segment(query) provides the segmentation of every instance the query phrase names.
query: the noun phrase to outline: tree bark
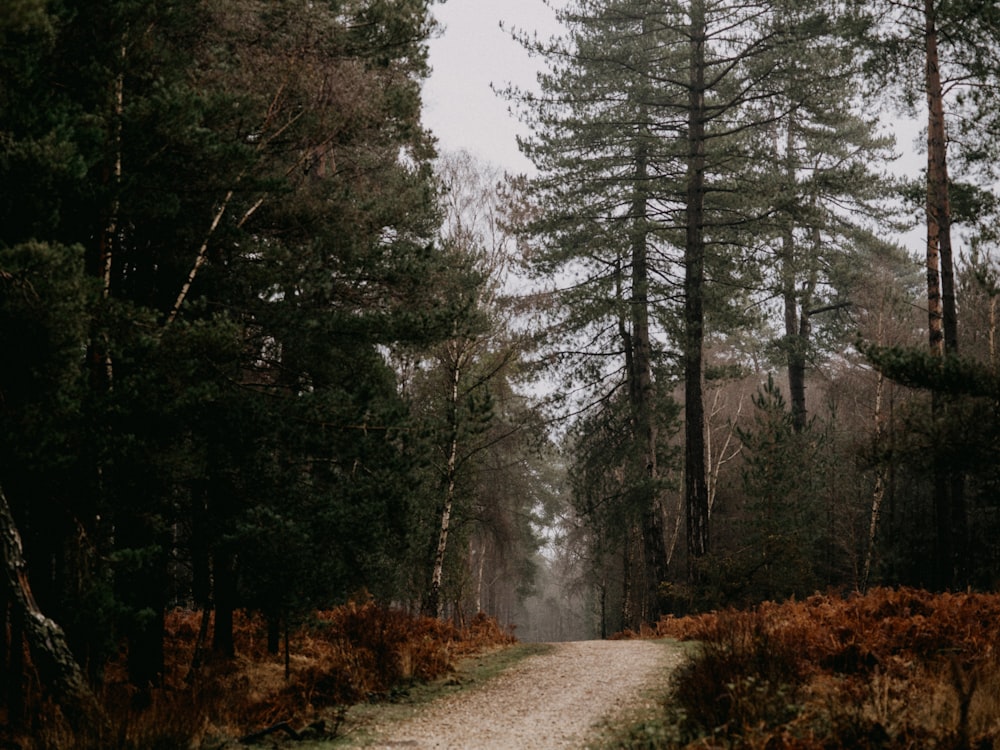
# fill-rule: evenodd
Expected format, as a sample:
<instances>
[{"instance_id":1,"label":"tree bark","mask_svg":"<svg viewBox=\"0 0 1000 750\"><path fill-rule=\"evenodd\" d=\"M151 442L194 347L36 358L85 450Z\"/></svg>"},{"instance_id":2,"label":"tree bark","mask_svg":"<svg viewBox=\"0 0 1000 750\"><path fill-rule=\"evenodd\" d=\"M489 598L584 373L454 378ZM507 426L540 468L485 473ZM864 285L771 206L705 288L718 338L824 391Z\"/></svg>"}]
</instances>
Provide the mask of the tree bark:
<instances>
[{"instance_id":1,"label":"tree bark","mask_svg":"<svg viewBox=\"0 0 1000 750\"><path fill-rule=\"evenodd\" d=\"M684 315L685 337L685 490L688 569L690 579L695 576L695 560L707 554L709 547L708 506L705 455L705 425L702 382L704 325L703 296L705 253L704 226L705 172L705 54L706 28L704 0L693 0L691 4L690 59L688 142L689 147L687 173L685 267L685 304Z\"/></svg>"},{"instance_id":2,"label":"tree bark","mask_svg":"<svg viewBox=\"0 0 1000 750\"><path fill-rule=\"evenodd\" d=\"M282 629L282 618L274 612L271 612L266 615L267 631L267 652L271 655L276 655L280 652Z\"/></svg>"},{"instance_id":3,"label":"tree bark","mask_svg":"<svg viewBox=\"0 0 1000 750\"><path fill-rule=\"evenodd\" d=\"M459 388L464 361L463 353L457 350L452 366L449 397L449 441L447 449L444 495L441 512L439 516L438 539L435 550L430 586L424 610L426 614L440 619L443 615L443 601L441 595L444 562L446 553L455 491L458 462L458 442L459 438L458 409Z\"/></svg>"},{"instance_id":4,"label":"tree bark","mask_svg":"<svg viewBox=\"0 0 1000 750\"><path fill-rule=\"evenodd\" d=\"M872 497L867 544L860 587L862 593L867 592L869 586L871 571L874 560L878 529L882 506L886 490L886 478L887 470L882 462L878 462L875 469L875 478ZM882 408L885 379L882 373L876 373L873 440L876 450L880 449L884 431L883 427L884 419L882 412Z\"/></svg>"},{"instance_id":5,"label":"tree bark","mask_svg":"<svg viewBox=\"0 0 1000 750\"><path fill-rule=\"evenodd\" d=\"M957 315L951 235L951 214L947 160L947 146L935 5L935 0L925 0L924 11L926 52L926 89L928 113L927 159L927 269L929 340L931 352L938 356L958 354ZM942 457L942 451L937 449L933 461L934 473L935 521L937 527L937 563L939 578L937 585L942 588L964 587L967 576L966 551L967 525L964 491L964 476ZM936 421L949 410L946 396L934 394L932 398L932 413Z\"/></svg>"},{"instance_id":6,"label":"tree bark","mask_svg":"<svg viewBox=\"0 0 1000 750\"><path fill-rule=\"evenodd\" d=\"M21 540L6 497L0 487L0 549L3 565L3 581L12 609L12 615L23 627L23 636L27 642L32 661L44 689L48 690L74 727L95 727L104 721L103 712L88 685L84 673L72 655L61 628L41 612L31 591ZM12 646L12 653L22 647L20 641Z\"/></svg>"},{"instance_id":7,"label":"tree bark","mask_svg":"<svg viewBox=\"0 0 1000 750\"><path fill-rule=\"evenodd\" d=\"M622 623L625 628L638 629L638 618L636 614L637 608L634 601L634 587L632 583L633 553L633 537L635 537L634 529L630 527L625 537L622 554L623 574L621 612Z\"/></svg>"},{"instance_id":8,"label":"tree bark","mask_svg":"<svg viewBox=\"0 0 1000 750\"><path fill-rule=\"evenodd\" d=\"M928 305L929 313L930 347L936 353L957 353L957 315L951 235L951 214L947 160L947 146L942 85L934 0L925 0L926 78L926 88L928 109L927 230Z\"/></svg>"},{"instance_id":9,"label":"tree bark","mask_svg":"<svg viewBox=\"0 0 1000 750\"><path fill-rule=\"evenodd\" d=\"M648 275L648 153L647 134L640 131L635 156L633 191L631 249L631 293L629 301L631 332L625 339L633 435L639 453L640 471L645 486L642 531L644 571L644 608L654 621L661 613L659 589L667 577L667 556L664 535L662 503L659 488L659 472L657 458L657 425L652 373L652 349L649 324Z\"/></svg>"},{"instance_id":10,"label":"tree bark","mask_svg":"<svg viewBox=\"0 0 1000 750\"><path fill-rule=\"evenodd\" d=\"M203 608L200 620L199 629L189 670L185 678L185 682L192 683L197 676L204 662L207 638L211 616L210 604L206 603Z\"/></svg>"},{"instance_id":11,"label":"tree bark","mask_svg":"<svg viewBox=\"0 0 1000 750\"><path fill-rule=\"evenodd\" d=\"M213 556L213 567L215 614L213 633L212 648L215 653L228 658L235 657L235 648L233 632L236 599L235 560L231 553L217 550Z\"/></svg>"},{"instance_id":12,"label":"tree bark","mask_svg":"<svg viewBox=\"0 0 1000 750\"><path fill-rule=\"evenodd\" d=\"M5 683L7 698L8 719L11 725L17 727L23 726L27 718L26 703L26 669L24 649L25 644L24 621L23 613L16 611L10 606L9 611L10 635L10 655L6 673L8 677Z\"/></svg>"}]
</instances>

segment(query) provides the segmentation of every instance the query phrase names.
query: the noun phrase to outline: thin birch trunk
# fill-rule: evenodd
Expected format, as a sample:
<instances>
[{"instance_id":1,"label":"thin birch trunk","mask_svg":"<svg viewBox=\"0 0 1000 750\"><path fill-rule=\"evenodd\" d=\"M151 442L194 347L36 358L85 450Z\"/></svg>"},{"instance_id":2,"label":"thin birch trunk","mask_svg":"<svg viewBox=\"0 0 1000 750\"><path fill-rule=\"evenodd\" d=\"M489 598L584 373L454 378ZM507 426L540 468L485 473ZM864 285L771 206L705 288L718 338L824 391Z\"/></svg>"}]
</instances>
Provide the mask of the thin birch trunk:
<instances>
[{"instance_id":1,"label":"thin birch trunk","mask_svg":"<svg viewBox=\"0 0 1000 750\"><path fill-rule=\"evenodd\" d=\"M123 135L125 67L127 56L127 31L123 34L119 57L120 66L114 82L111 139L114 156L106 177L110 184L111 199L103 229L98 241L98 252L96 273L100 280L102 297L106 302L111 296L115 248L119 240L121 203L120 195L123 172ZM113 382L113 361L107 334L100 334L100 345L91 340L89 355L92 381L97 388L110 389Z\"/></svg>"},{"instance_id":2,"label":"thin birch trunk","mask_svg":"<svg viewBox=\"0 0 1000 750\"><path fill-rule=\"evenodd\" d=\"M950 210L947 179L947 148L943 104L943 94L934 6L934 0L925 0L926 78L926 91L928 111L927 154L927 187L926 220L927 242L926 254L929 346L933 354L942 355L946 346L954 345L954 336L949 340L942 297L946 263L951 267ZM954 304L953 285L950 290Z\"/></svg>"},{"instance_id":3,"label":"thin birch trunk","mask_svg":"<svg viewBox=\"0 0 1000 750\"><path fill-rule=\"evenodd\" d=\"M111 293L112 271L114 248L119 230L120 212L120 190L123 174L123 145L124 89L125 65L127 56L126 33L120 49L120 66L114 88L114 126L113 135L114 159L112 167L112 199L107 223L104 232L104 238L100 261L103 298L108 299Z\"/></svg>"},{"instance_id":4,"label":"thin birch trunk","mask_svg":"<svg viewBox=\"0 0 1000 750\"><path fill-rule=\"evenodd\" d=\"M713 431L711 425L712 418L722 411L719 401L721 390L716 390L713 399L712 407L708 416L706 426L706 461L708 469L706 476L708 499L708 511L710 519L717 493L719 480L722 467L740 455L742 451L742 444L738 444L730 453L729 449L736 431L736 426L741 414L744 401L744 394L741 389L735 414L729 419L728 429L724 439L716 454L713 443Z\"/></svg>"},{"instance_id":5,"label":"thin birch trunk","mask_svg":"<svg viewBox=\"0 0 1000 750\"><path fill-rule=\"evenodd\" d=\"M213 218L200 246L194 262L166 319L166 325L170 325L176 318L200 270L207 259L208 248L213 237L235 194L235 189L247 174L243 172L236 177L233 188L228 190ZM255 150L259 153L267 146L293 126L304 113L300 112L289 119L266 138L261 139ZM279 112L279 106L284 89L282 84L273 98L261 128L262 132L266 130ZM262 197L256 200L244 213L237 222L236 227L241 229L266 200ZM284 172L286 177L299 169L311 157L311 152L303 149L303 155Z\"/></svg>"},{"instance_id":6,"label":"thin birch trunk","mask_svg":"<svg viewBox=\"0 0 1000 750\"><path fill-rule=\"evenodd\" d=\"M875 479L872 494L872 500L867 545L860 588L862 593L867 592L870 581L871 570L874 558L878 527L886 488L886 471L880 462L876 462ZM882 408L885 379L881 372L877 372L874 411L874 445L879 446L883 436L883 425Z\"/></svg>"},{"instance_id":7,"label":"thin birch trunk","mask_svg":"<svg viewBox=\"0 0 1000 750\"><path fill-rule=\"evenodd\" d=\"M478 558L476 562L476 586L475 609L475 615L483 611L483 590L486 554L486 544L484 542L478 554ZM470 550L474 546L470 540Z\"/></svg>"},{"instance_id":8,"label":"thin birch trunk","mask_svg":"<svg viewBox=\"0 0 1000 750\"><path fill-rule=\"evenodd\" d=\"M441 619L443 612L443 602L441 595L444 563L447 547L456 482L458 451L458 408L459 388L464 361L462 353L457 351L452 369L449 398L449 425L450 435L446 461L445 490L439 523L438 538L433 564L430 590L428 595L427 614Z\"/></svg>"}]
</instances>

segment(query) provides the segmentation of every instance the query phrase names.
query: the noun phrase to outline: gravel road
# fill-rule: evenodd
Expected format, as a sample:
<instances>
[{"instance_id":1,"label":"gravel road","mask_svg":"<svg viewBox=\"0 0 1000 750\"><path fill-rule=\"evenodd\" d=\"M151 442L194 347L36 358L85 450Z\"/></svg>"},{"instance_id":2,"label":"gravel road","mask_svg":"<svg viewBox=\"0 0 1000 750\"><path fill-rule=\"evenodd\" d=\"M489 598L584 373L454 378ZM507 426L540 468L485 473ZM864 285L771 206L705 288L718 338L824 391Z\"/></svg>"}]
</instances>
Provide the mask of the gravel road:
<instances>
[{"instance_id":1,"label":"gravel road","mask_svg":"<svg viewBox=\"0 0 1000 750\"><path fill-rule=\"evenodd\" d=\"M637 640L629 641L588 641L556 644L551 652L529 657L481 687L457 693L422 707L413 717L375 729L375 738L358 747L469 750L554 750L562 748L582 749L598 724L641 700L648 700L646 689L663 683L667 671L681 662L682 654L678 647L658 642Z\"/></svg>"}]
</instances>

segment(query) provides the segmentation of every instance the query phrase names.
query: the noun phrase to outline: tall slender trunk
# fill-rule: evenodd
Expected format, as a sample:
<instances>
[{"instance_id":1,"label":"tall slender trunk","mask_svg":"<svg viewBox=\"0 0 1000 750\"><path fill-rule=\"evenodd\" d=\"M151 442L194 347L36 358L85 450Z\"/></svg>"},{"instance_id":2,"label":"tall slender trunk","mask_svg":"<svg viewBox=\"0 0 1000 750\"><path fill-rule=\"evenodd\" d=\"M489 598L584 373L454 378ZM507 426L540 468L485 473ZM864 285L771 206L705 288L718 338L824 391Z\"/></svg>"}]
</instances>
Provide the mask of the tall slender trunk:
<instances>
[{"instance_id":1,"label":"tall slender trunk","mask_svg":"<svg viewBox=\"0 0 1000 750\"><path fill-rule=\"evenodd\" d=\"M926 76L926 88L928 111L927 164L927 264L929 327L930 347L936 353L956 353L958 349L957 332L957 315L951 235L951 215L947 161L947 141L943 100L944 95L941 77L934 0L925 0Z\"/></svg>"},{"instance_id":2,"label":"tall slender trunk","mask_svg":"<svg viewBox=\"0 0 1000 750\"><path fill-rule=\"evenodd\" d=\"M123 143L124 91L125 69L127 58L127 30L123 35L119 58L120 66L115 79L113 92L112 147L114 156L109 171L109 181L111 185L111 202L101 241L99 264L99 272L102 284L102 293L105 299L111 296L112 270L114 259L114 248L117 242L120 222L120 193L123 174Z\"/></svg>"},{"instance_id":3,"label":"tall slender trunk","mask_svg":"<svg viewBox=\"0 0 1000 750\"><path fill-rule=\"evenodd\" d=\"M807 412L805 394L805 342L801 334L803 325L807 325L807 316L803 311L801 315L794 283L794 273L791 269L791 256L794 250L794 241L790 230L785 232L782 241L782 273L784 277L782 292L784 311L786 361L788 373L789 391L793 429L798 433L803 430L807 421Z\"/></svg>"},{"instance_id":4,"label":"tall slender trunk","mask_svg":"<svg viewBox=\"0 0 1000 750\"><path fill-rule=\"evenodd\" d=\"M448 412L449 442L447 448L444 494L441 512L439 517L438 538L433 563L430 587L425 608L426 614L440 619L443 615L443 601L441 595L444 565L453 507L457 473L459 436L458 411L459 388L464 361L462 351L456 351L451 373Z\"/></svg>"},{"instance_id":5,"label":"tall slender trunk","mask_svg":"<svg viewBox=\"0 0 1000 750\"><path fill-rule=\"evenodd\" d=\"M233 631L234 625L234 612L236 605L236 583L235 556L228 551L216 550L213 556L213 575L215 614L213 629L212 649L216 653L229 658L235 657L235 648Z\"/></svg>"},{"instance_id":6,"label":"tall slender trunk","mask_svg":"<svg viewBox=\"0 0 1000 750\"><path fill-rule=\"evenodd\" d=\"M637 629L639 618L635 601L634 587L632 581L634 539L636 535L634 527L630 527L626 535L622 553L623 575L622 607L621 614L623 628Z\"/></svg>"},{"instance_id":7,"label":"tall slender trunk","mask_svg":"<svg viewBox=\"0 0 1000 750\"><path fill-rule=\"evenodd\" d=\"M97 236L96 252L90 255L87 270L99 279L102 297L106 302L112 295L113 268L120 234L121 189L123 174L123 131L125 88L125 72L128 50L128 34L127 29L122 35L117 71L111 91L111 131L108 135L112 157L104 164L102 178L111 198L101 218L102 225ZM113 360L106 334L94 331L88 346L88 355L91 384L98 391L109 389L113 381Z\"/></svg>"},{"instance_id":8,"label":"tall slender trunk","mask_svg":"<svg viewBox=\"0 0 1000 750\"><path fill-rule=\"evenodd\" d=\"M989 297L988 320L988 346L990 366L992 372L997 375L998 367L998 362L996 341L997 321L997 297L995 293L991 293Z\"/></svg>"},{"instance_id":9,"label":"tall slender trunk","mask_svg":"<svg viewBox=\"0 0 1000 750\"><path fill-rule=\"evenodd\" d=\"M478 552L478 556L475 563L476 577L475 614L484 611L483 599L485 566L486 554L486 544L483 540L482 547ZM473 547L473 542L470 541L470 549L474 555L476 554Z\"/></svg>"},{"instance_id":10,"label":"tall slender trunk","mask_svg":"<svg viewBox=\"0 0 1000 750\"><path fill-rule=\"evenodd\" d=\"M795 235L795 218L790 212L784 219L778 252L778 270L780 281L780 289L784 311L784 340L793 430L800 432L804 429L807 417L805 395L805 345L800 335L802 326L808 322L804 307L801 312L796 288L797 266ZM796 183L797 164L795 160L795 116L789 115L785 136L785 152L782 156L779 133L776 127L773 148L775 161L784 160L784 180L790 187Z\"/></svg>"},{"instance_id":11,"label":"tall slender trunk","mask_svg":"<svg viewBox=\"0 0 1000 750\"><path fill-rule=\"evenodd\" d=\"M685 331L685 496L689 576L694 576L696 559L705 555L709 547L708 506L705 453L705 423L703 397L703 345L704 331L703 294L705 255L704 224L705 177L705 58L706 28L704 0L692 0L691 9L687 187L686 210L685 277L684 281L685 297L684 321Z\"/></svg>"},{"instance_id":12,"label":"tall slender trunk","mask_svg":"<svg viewBox=\"0 0 1000 750\"><path fill-rule=\"evenodd\" d=\"M927 274L929 329L929 343L932 353L939 356L958 354L957 315L951 235L951 215L947 161L947 146L935 5L935 0L925 0L924 11L926 52L926 89L928 113L927 160ZM937 527L937 562L940 587L962 587L967 581L967 524L964 494L964 476L945 459L940 448L933 458L934 475L935 519ZM932 397L932 412L936 421L946 414L950 406L947 396L935 393Z\"/></svg>"},{"instance_id":13,"label":"tall slender trunk","mask_svg":"<svg viewBox=\"0 0 1000 750\"><path fill-rule=\"evenodd\" d=\"M667 556L664 535L662 500L660 496L657 457L657 427L652 372L652 350L649 323L649 280L648 257L649 226L648 217L648 147L647 134L640 131L635 153L633 195L631 211L631 292L629 302L631 334L625 338L633 435L639 455L644 494L641 534L644 551L644 609L655 619L661 612L659 589L667 574Z\"/></svg>"},{"instance_id":14,"label":"tall slender trunk","mask_svg":"<svg viewBox=\"0 0 1000 750\"><path fill-rule=\"evenodd\" d=\"M603 640L607 638L609 634L608 630L607 613L607 581L604 577L599 586L599 605L600 627L600 638Z\"/></svg>"},{"instance_id":15,"label":"tall slender trunk","mask_svg":"<svg viewBox=\"0 0 1000 750\"><path fill-rule=\"evenodd\" d=\"M874 486L872 492L872 498L867 543L860 586L860 592L865 593L868 589L872 566L874 559L878 528L887 484L886 480L887 470L883 462L879 461L876 465ZM880 450L884 431L883 430L884 419L882 410L885 380L884 376L879 371L876 375L876 383L874 413L873 417L874 423L873 441L876 447L876 451Z\"/></svg>"}]
</instances>

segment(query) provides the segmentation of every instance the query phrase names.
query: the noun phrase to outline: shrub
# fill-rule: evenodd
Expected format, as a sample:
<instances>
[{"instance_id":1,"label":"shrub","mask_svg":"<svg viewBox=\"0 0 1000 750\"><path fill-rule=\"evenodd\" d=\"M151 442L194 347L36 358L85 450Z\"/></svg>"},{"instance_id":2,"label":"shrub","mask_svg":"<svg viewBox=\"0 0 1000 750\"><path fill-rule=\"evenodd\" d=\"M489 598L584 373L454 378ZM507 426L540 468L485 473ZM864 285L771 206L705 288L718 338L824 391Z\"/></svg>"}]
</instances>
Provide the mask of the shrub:
<instances>
[{"instance_id":1,"label":"shrub","mask_svg":"<svg viewBox=\"0 0 1000 750\"><path fill-rule=\"evenodd\" d=\"M285 721L307 723L328 715L327 727L336 727L346 704L389 696L392 691L415 681L430 681L452 670L456 657L514 642L493 619L479 614L465 630L431 618L417 617L367 601L319 612L290 635L289 676L283 656L266 653L266 627L263 619L241 611L234 620L235 659L210 658L192 675L191 666L201 625L202 614L183 609L168 613L165 640L166 670L162 687L141 692L126 683L123 653L104 670L104 684L98 689L109 720L109 730L101 736L76 736L61 718L57 708L31 695L34 723L18 737L0 727L0 742L30 750L152 750L195 746L208 735L222 740Z\"/></svg>"},{"instance_id":2,"label":"shrub","mask_svg":"<svg viewBox=\"0 0 1000 750\"><path fill-rule=\"evenodd\" d=\"M673 723L683 728L686 739L725 738L730 745L748 748L936 748L940 750L993 747L1000 738L1000 656L995 646L1000 636L1000 594L936 594L906 588L874 590L863 596L815 595L801 602L765 603L750 612L726 612L687 618L664 618L657 626L657 635L700 641L699 651L676 675L669 711L678 714Z\"/></svg>"},{"instance_id":3,"label":"shrub","mask_svg":"<svg viewBox=\"0 0 1000 750\"><path fill-rule=\"evenodd\" d=\"M744 734L751 728L780 726L793 718L797 711L795 702L806 672L799 654L798 644L788 629L776 628L762 611L740 612L730 611L702 621L699 631L700 648L693 658L676 672L674 686L677 703L685 718L683 728L693 735L722 735L728 737Z\"/></svg>"}]
</instances>

